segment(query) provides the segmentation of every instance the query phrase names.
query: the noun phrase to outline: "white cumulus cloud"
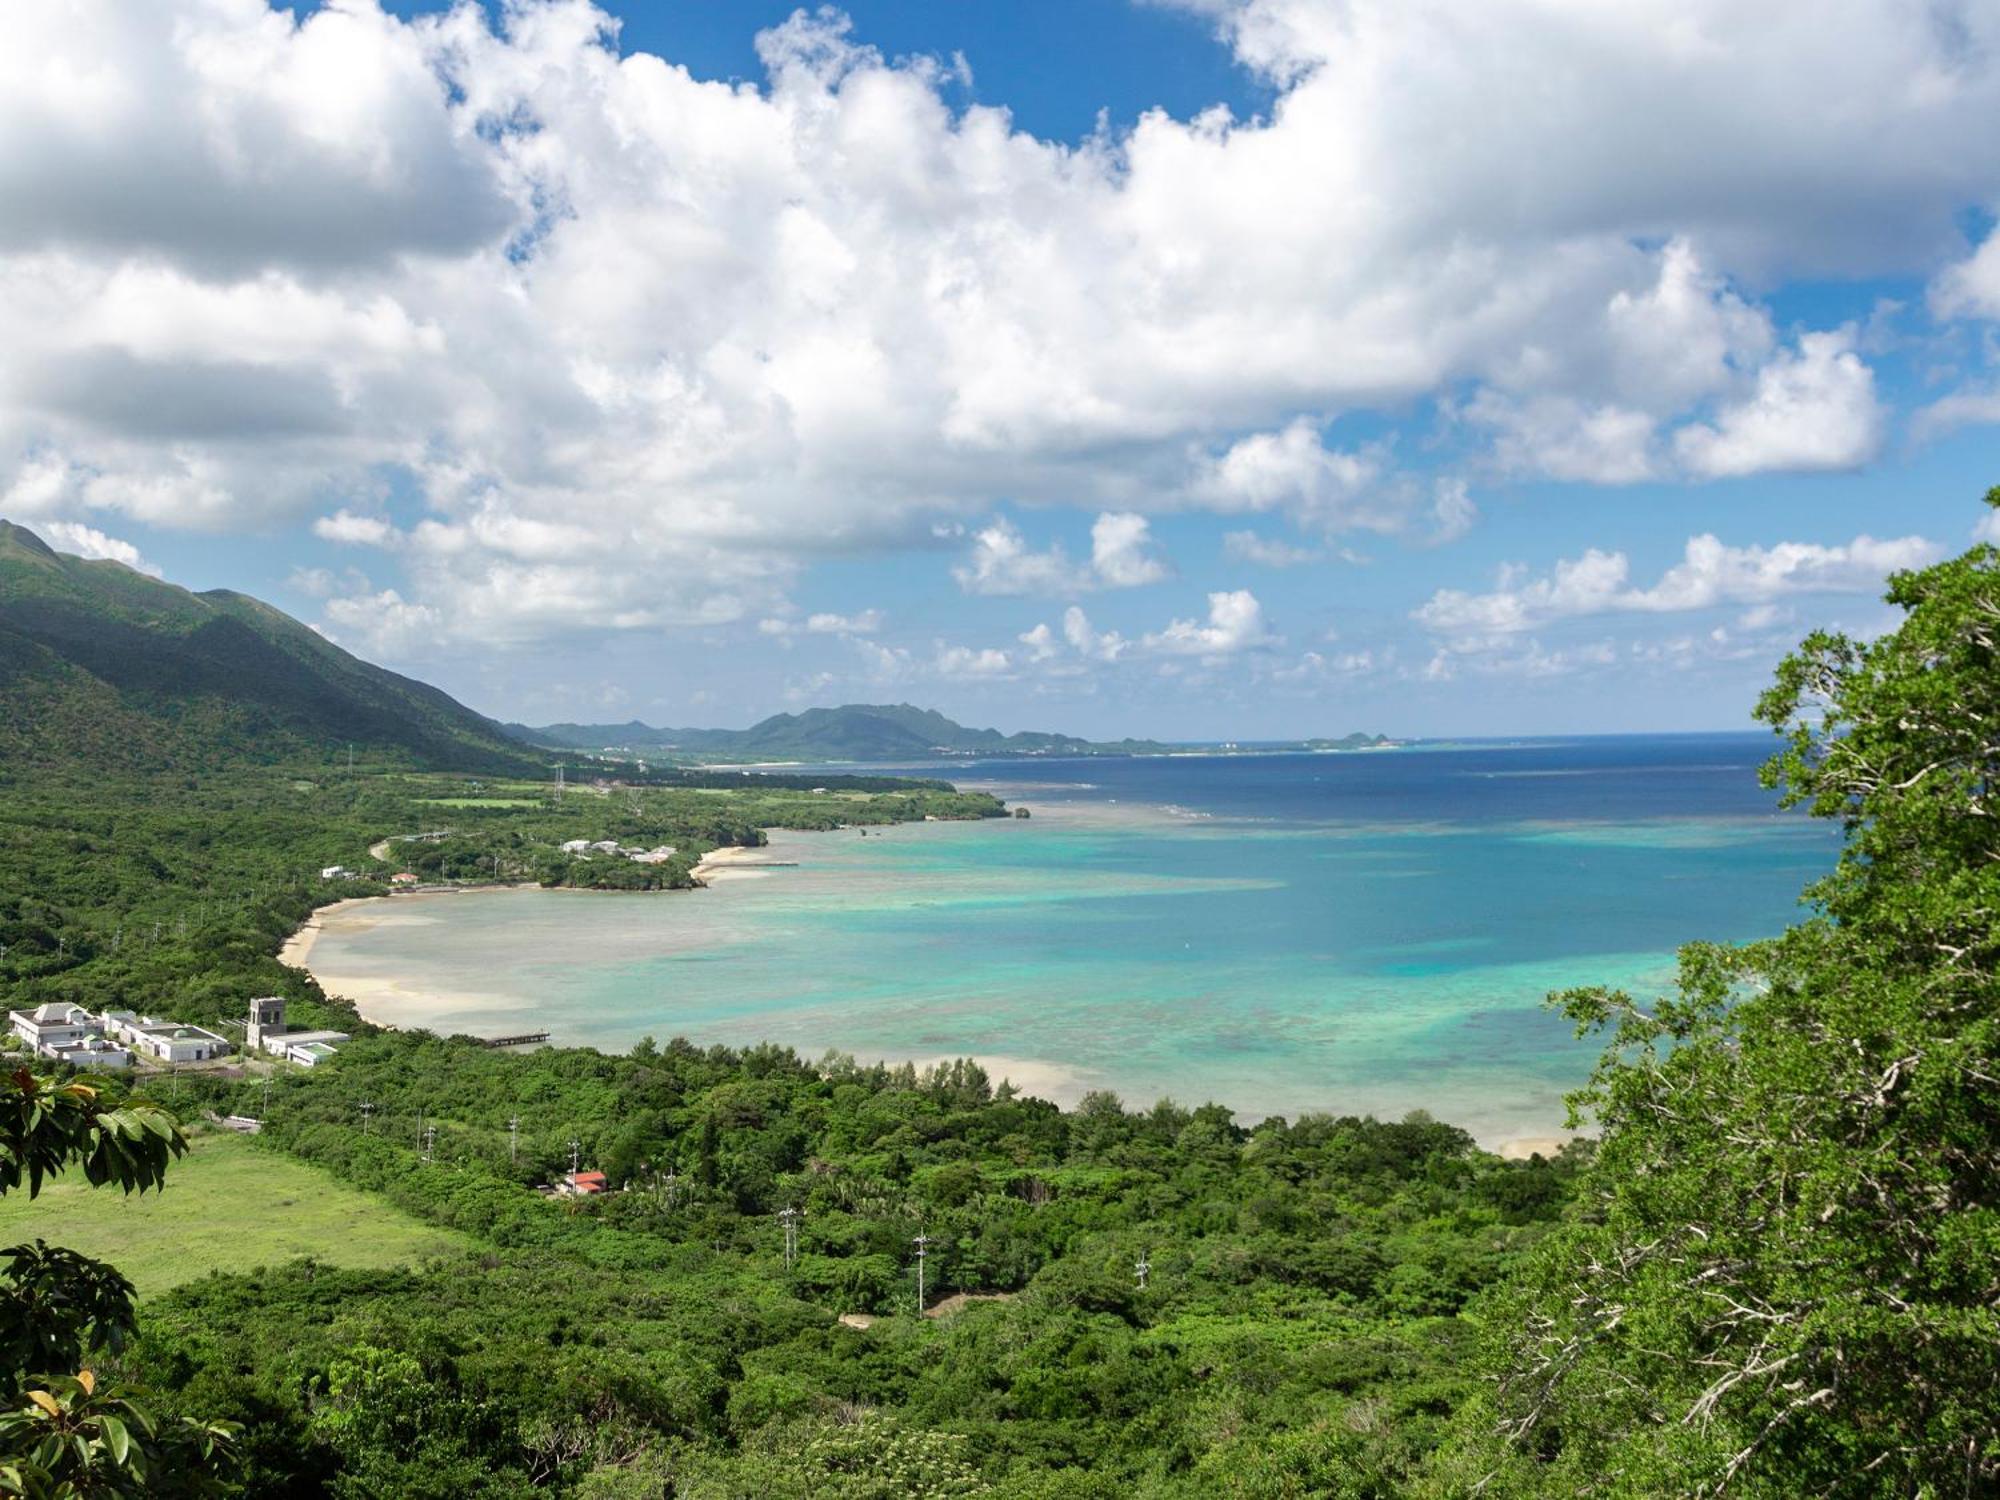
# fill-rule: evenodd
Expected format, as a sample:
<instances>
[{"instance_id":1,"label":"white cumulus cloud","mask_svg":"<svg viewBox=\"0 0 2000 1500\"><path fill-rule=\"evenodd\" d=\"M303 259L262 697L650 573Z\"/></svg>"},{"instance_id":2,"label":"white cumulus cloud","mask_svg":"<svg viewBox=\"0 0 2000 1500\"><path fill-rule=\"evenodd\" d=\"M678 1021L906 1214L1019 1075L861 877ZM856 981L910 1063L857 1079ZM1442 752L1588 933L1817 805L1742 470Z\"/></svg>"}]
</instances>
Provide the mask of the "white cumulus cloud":
<instances>
[{"instance_id":1,"label":"white cumulus cloud","mask_svg":"<svg viewBox=\"0 0 2000 1500\"><path fill-rule=\"evenodd\" d=\"M1851 330L1802 335L1797 352L1778 356L1759 372L1752 394L1722 408L1713 424L1697 424L1681 429L1674 440L1679 458L1693 473L1706 477L1736 476L1777 470L1804 471L1853 469L1870 460L1881 445L1884 421L1871 370L1854 350Z\"/></svg>"},{"instance_id":2,"label":"white cumulus cloud","mask_svg":"<svg viewBox=\"0 0 2000 1500\"><path fill-rule=\"evenodd\" d=\"M1277 638L1266 628L1261 604L1249 589L1209 593L1207 620L1176 619L1158 633L1146 635L1144 643L1149 650L1172 655L1225 657L1274 644Z\"/></svg>"},{"instance_id":3,"label":"white cumulus cloud","mask_svg":"<svg viewBox=\"0 0 2000 1500\"><path fill-rule=\"evenodd\" d=\"M1771 546L1729 546L1710 533L1688 539L1682 557L1649 588L1634 587L1626 554L1590 549L1577 558L1559 560L1547 575L1532 578L1517 568L1504 569L1495 590L1481 594L1439 589L1413 616L1417 621L1438 635L1474 640L1517 634L1560 619L1610 613L1672 613L1723 605L1760 606L1791 595L1817 593L1864 593L1879 589L1888 574L1935 560L1941 549L1919 536L1880 540L1863 535L1844 545L1784 542Z\"/></svg>"},{"instance_id":4,"label":"white cumulus cloud","mask_svg":"<svg viewBox=\"0 0 2000 1500\"><path fill-rule=\"evenodd\" d=\"M2000 200L2000 154L1966 148L2000 131L2000 9L1846 0L1834 22L1816 0L1634 0L1615 6L1497 0L1199 0L1235 53L1277 96L1257 119L1156 112L1074 143L1036 139L999 107L961 106L940 63L883 57L833 12L801 13L760 37L757 81L704 80L675 59L618 51L612 18L580 0L532 0L401 18L363 0L277 10L259 0L43 0L0 7L0 486L13 512L119 531L119 519L207 531L367 519L389 481L408 499L397 605L430 614L379 639L499 642L771 617L818 559L927 544L932 528L1019 505L1122 518L1183 506L1286 515L1315 532L1449 533L1461 520L1390 470L1424 447L1399 431L1449 404L1503 468L1591 480L1853 467L1880 446L1879 395L1851 338L1815 331L1782 348L1750 291L1812 277L1939 276L1933 305L1956 316L1989 306L1991 243L1965 261L1961 213ZM1018 549L983 575L1008 590L1055 593L1157 579L1167 563L1114 530L1102 559ZM1329 437L1358 412L1388 436L1360 444Z\"/></svg>"},{"instance_id":5,"label":"white cumulus cloud","mask_svg":"<svg viewBox=\"0 0 2000 1500\"><path fill-rule=\"evenodd\" d=\"M44 523L41 529L45 540L57 550L92 560L111 560L153 577L163 577L162 571L144 558L134 544L81 523L56 521Z\"/></svg>"}]
</instances>

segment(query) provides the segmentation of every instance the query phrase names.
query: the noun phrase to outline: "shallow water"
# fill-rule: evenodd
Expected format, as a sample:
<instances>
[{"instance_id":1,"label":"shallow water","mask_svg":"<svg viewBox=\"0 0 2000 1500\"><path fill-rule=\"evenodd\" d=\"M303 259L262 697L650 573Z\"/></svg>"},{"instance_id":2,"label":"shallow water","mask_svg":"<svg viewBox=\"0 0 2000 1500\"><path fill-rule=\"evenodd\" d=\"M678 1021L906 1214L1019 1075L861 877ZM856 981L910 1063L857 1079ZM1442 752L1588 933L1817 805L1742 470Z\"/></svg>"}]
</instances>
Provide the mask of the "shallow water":
<instances>
[{"instance_id":1,"label":"shallow water","mask_svg":"<svg viewBox=\"0 0 2000 1500\"><path fill-rule=\"evenodd\" d=\"M490 1034L546 1025L560 1042L623 1048L644 1035L841 1049L869 1059L979 1055L1035 1092L1067 1100L1100 1086L1134 1101L1218 1099L1247 1115L1428 1109L1494 1143L1559 1127L1562 1094L1584 1078L1595 1050L1540 1003L1549 989L1599 982L1652 991L1671 977L1673 947L1694 937L1739 940L1770 934L1794 918L1799 887L1829 867L1835 842L1826 827L1777 811L1753 779L1766 737L1714 736L1549 742L1365 754L954 766L955 780L1000 783L1033 819L775 837L773 856L798 866L719 882L710 891L663 896L527 891L400 899L330 915L310 957L314 972L381 1022Z\"/></svg>"}]
</instances>

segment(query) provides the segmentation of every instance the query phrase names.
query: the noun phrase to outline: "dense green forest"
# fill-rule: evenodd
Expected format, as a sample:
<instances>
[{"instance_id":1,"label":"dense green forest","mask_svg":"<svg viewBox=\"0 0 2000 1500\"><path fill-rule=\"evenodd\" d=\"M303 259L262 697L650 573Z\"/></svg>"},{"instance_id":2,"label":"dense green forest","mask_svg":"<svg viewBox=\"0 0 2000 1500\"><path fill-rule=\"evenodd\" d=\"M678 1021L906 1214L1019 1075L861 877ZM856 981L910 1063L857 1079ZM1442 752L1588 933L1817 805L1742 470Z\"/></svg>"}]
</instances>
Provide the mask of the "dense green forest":
<instances>
[{"instance_id":1,"label":"dense green forest","mask_svg":"<svg viewBox=\"0 0 2000 1500\"><path fill-rule=\"evenodd\" d=\"M1219 1107L1090 1099L1073 1112L1017 1096L963 1062L924 1073L669 1040L618 1058L570 1048L515 1055L424 1033L365 1033L316 1071L178 1079L179 1116L262 1115L258 1149L295 1155L473 1241L469 1254L402 1271L339 1270L313 1261L194 1281L137 1310L113 1270L45 1246L0 1252L0 1488L45 1495L574 1496L1975 1496L2000 1487L2000 813L2000 551L1988 546L1891 582L1904 623L1874 642L1815 634L1784 665L1758 712L1780 734L1767 777L1795 806L1842 823L1846 850L1799 926L1769 943L1689 946L1670 996L1578 990L1558 1000L1606 1049L1576 1108L1600 1139L1555 1161L1500 1162L1446 1123L1309 1116L1244 1126ZM124 781L28 764L0 784L0 977L10 1003L59 994L222 1018L265 989L340 1014L272 954L326 887L316 872L396 833L439 832L436 874L568 875L532 864L558 835L739 843L779 820L987 811L933 786L683 785L567 792L559 805L486 775L412 771L392 757L340 776L324 764ZM67 1163L109 1192L170 1184L181 1135L153 1100L17 1069L0 1082L0 1192L25 1192ZM569 1202L535 1192L575 1160L606 1172L615 1191Z\"/></svg>"}]
</instances>

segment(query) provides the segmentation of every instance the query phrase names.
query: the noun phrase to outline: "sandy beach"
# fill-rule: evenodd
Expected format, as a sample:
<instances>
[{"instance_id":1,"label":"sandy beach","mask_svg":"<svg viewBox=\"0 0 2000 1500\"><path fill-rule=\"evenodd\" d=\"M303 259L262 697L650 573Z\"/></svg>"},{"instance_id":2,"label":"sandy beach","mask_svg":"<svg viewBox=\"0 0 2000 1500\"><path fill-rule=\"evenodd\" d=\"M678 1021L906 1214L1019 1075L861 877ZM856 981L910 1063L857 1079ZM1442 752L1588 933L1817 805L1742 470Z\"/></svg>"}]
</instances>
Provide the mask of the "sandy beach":
<instances>
[{"instance_id":1,"label":"sandy beach","mask_svg":"<svg viewBox=\"0 0 2000 1500\"><path fill-rule=\"evenodd\" d=\"M1508 1160L1526 1160L1535 1155L1551 1157L1557 1154L1572 1141L1584 1138L1575 1132L1570 1134L1539 1136L1523 1136L1501 1142L1497 1148L1497 1154Z\"/></svg>"},{"instance_id":2,"label":"sandy beach","mask_svg":"<svg viewBox=\"0 0 2000 1500\"><path fill-rule=\"evenodd\" d=\"M384 897L356 897L344 899L316 909L306 921L281 947L277 955L278 961L286 966L311 972L308 961L315 942L322 929L323 918L390 898Z\"/></svg>"},{"instance_id":3,"label":"sandy beach","mask_svg":"<svg viewBox=\"0 0 2000 1500\"><path fill-rule=\"evenodd\" d=\"M704 855L691 870L693 877L706 885L729 880L768 878L774 869L785 867L794 862L776 859L770 846L751 847L722 846Z\"/></svg>"}]
</instances>

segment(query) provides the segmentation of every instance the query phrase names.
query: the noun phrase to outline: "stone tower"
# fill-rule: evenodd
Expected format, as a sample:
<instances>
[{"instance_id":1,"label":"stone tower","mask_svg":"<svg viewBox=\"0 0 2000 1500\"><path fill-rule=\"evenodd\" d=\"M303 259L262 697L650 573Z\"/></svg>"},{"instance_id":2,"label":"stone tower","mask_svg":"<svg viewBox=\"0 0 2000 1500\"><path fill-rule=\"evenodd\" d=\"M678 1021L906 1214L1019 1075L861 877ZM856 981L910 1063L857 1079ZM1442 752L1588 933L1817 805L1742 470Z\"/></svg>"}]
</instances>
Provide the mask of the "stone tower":
<instances>
[{"instance_id":1,"label":"stone tower","mask_svg":"<svg viewBox=\"0 0 2000 1500\"><path fill-rule=\"evenodd\" d=\"M284 1010L285 1002L282 997L268 996L253 999L250 1003L250 1015L246 1035L246 1051L253 1053L271 1049L271 1041L285 1032Z\"/></svg>"}]
</instances>

